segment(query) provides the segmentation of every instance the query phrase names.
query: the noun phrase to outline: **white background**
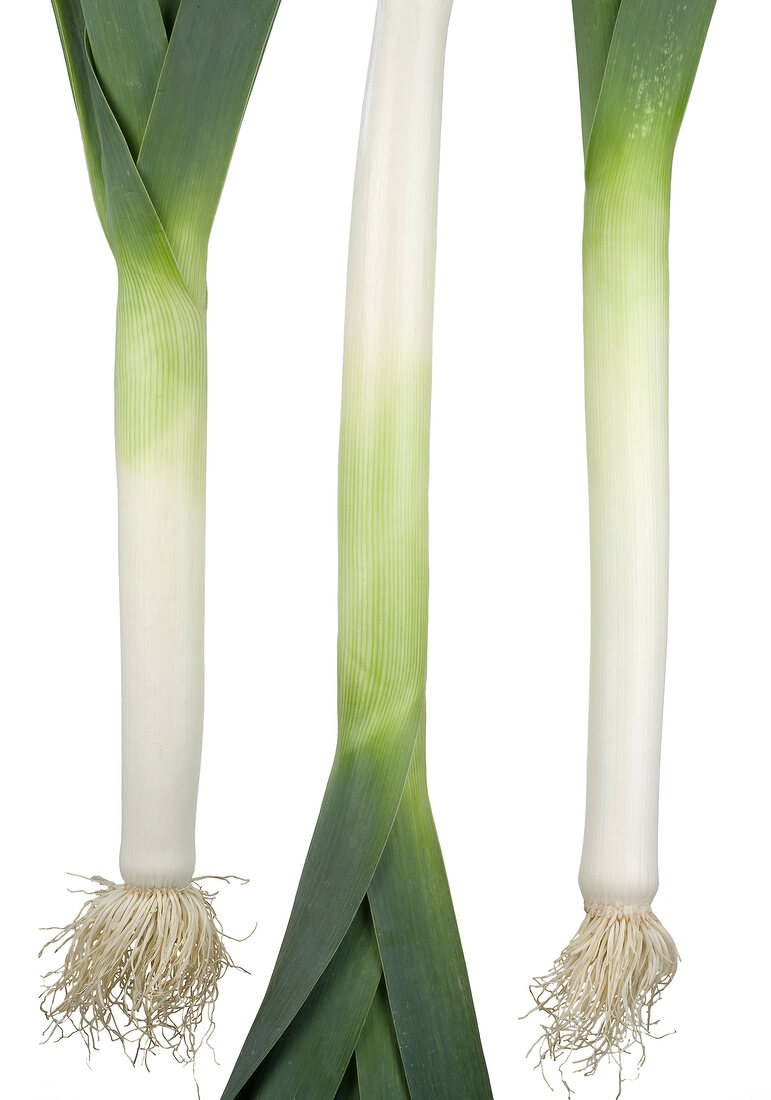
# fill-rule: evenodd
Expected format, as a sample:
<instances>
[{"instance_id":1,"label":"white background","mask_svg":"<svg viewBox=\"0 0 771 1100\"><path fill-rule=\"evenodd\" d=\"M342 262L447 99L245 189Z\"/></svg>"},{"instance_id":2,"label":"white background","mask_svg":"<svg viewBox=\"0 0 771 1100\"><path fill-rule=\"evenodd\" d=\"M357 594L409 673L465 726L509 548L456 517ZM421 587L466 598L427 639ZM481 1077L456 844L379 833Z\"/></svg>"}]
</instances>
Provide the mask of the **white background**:
<instances>
[{"instance_id":1,"label":"white background","mask_svg":"<svg viewBox=\"0 0 771 1100\"><path fill-rule=\"evenodd\" d=\"M545 1097L549 1091L524 1058L538 1025L526 1019L529 977L545 970L578 925L588 661L588 545L582 398L580 262L583 169L570 4L456 0L448 45L437 274L431 504L432 574L428 702L431 788L496 1098ZM217 1011L219 1068L204 1053L198 1073L204 1100L217 1100L270 975L320 801L335 742L336 460L348 225L359 116L376 0L284 0L259 76L213 232L210 262L210 377L206 729L198 830L198 871L247 875L252 883L222 892L219 911L231 932L258 931L236 954L252 974L227 977ZM662 1007L662 1027L678 1034L653 1045L640 1081L624 1087L636 1099L771 1097L767 1063L769 771L771 767L771 522L768 515L771 453L769 40L771 9L763 0L719 0L676 154L671 237L672 572L670 645L661 800L661 885L655 908L676 937L684 961ZM194 1098L191 1074L159 1057L149 1076L130 1067L115 1047L101 1050L89 1069L78 1041L40 1048L37 1008L39 925L69 922L78 899L66 894L67 870L116 877L119 830L119 667L112 380L115 273L92 204L71 96L50 5L27 3L4 11L3 112L3 390L0 410L3 790L2 1023L5 1095L61 1100ZM580 1096L614 1097L613 1072L578 1087Z\"/></svg>"}]
</instances>

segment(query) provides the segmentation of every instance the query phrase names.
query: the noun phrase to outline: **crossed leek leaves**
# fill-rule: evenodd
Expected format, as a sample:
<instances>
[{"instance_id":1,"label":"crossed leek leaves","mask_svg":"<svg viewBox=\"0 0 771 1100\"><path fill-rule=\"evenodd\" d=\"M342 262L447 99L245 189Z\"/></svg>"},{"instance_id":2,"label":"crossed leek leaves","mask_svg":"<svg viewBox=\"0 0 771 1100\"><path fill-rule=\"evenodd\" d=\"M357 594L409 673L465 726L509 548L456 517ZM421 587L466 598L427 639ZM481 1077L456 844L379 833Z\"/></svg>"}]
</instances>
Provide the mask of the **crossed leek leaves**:
<instances>
[{"instance_id":1,"label":"crossed leek leaves","mask_svg":"<svg viewBox=\"0 0 771 1100\"><path fill-rule=\"evenodd\" d=\"M401 727L384 729L378 752L369 747L336 755L286 934L268 990L224 1093L223 1100L284 1100L288 1097L388 1100L419 1098L482 1100L492 1096L440 847L429 804L425 768L425 709L423 704Z\"/></svg>"},{"instance_id":2,"label":"crossed leek leaves","mask_svg":"<svg viewBox=\"0 0 771 1100\"><path fill-rule=\"evenodd\" d=\"M83 0L52 0L80 124L95 205L117 264L164 276L186 290L199 309L206 307L205 260L209 235L240 125L280 0Z\"/></svg>"},{"instance_id":3,"label":"crossed leek leaves","mask_svg":"<svg viewBox=\"0 0 771 1100\"><path fill-rule=\"evenodd\" d=\"M448 885L428 798L425 775L425 702L421 689L399 713L383 714L378 737L359 747L341 738L287 930L266 996L222 1098L308 1098L448 1098L485 1100L491 1093ZM206 309L205 258L210 230L245 107L280 0L53 0L84 142L88 170L97 211L118 264L166 278L201 310ZM421 625L417 642L425 675L425 630Z\"/></svg>"}]
</instances>

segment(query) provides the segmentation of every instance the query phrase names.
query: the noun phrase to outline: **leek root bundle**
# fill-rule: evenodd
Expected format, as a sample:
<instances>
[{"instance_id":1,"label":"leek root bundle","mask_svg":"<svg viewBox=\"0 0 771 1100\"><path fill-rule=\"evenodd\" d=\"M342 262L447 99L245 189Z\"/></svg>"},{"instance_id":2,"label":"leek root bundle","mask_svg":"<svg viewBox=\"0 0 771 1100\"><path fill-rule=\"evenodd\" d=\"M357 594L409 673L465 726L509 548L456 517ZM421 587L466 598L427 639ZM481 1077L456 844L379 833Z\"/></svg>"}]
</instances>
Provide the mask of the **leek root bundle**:
<instances>
[{"instance_id":1,"label":"leek root bundle","mask_svg":"<svg viewBox=\"0 0 771 1100\"><path fill-rule=\"evenodd\" d=\"M55 1034L74 1028L92 1046L104 1032L145 1054L157 1046L170 1046L180 1059L193 1055L198 1024L212 1011L220 978L230 963L209 895L193 880L195 819L202 739L206 421L206 260L209 234L237 134L280 0L56 0L54 7L80 123L93 197L118 269L115 411L118 484L122 681L122 830L120 862L123 884L96 878L97 891L54 942L65 953L61 969L52 975L42 1003Z\"/></svg>"},{"instance_id":2,"label":"leek root bundle","mask_svg":"<svg viewBox=\"0 0 771 1100\"><path fill-rule=\"evenodd\" d=\"M483 1099L491 1096L465 965L427 790L425 764L425 697L428 577L428 480L431 355L439 152L444 52L452 0L379 0L364 106L354 194L349 260L339 470L339 544L338 745L332 769L281 950L266 994L222 1099L309 1100Z\"/></svg>"},{"instance_id":3,"label":"leek root bundle","mask_svg":"<svg viewBox=\"0 0 771 1100\"><path fill-rule=\"evenodd\" d=\"M579 880L587 913L584 922L551 971L533 986L537 1003L548 1015L541 1053L562 1061L572 1058L589 1074L608 1056L616 1060L650 1033L652 1008L677 970L676 944L650 908L658 886L657 847L660 752L667 634L668 570L668 241L671 169L675 144L716 0L573 0L585 159L585 200L583 249L585 372L591 551L591 652L586 823Z\"/></svg>"}]
</instances>

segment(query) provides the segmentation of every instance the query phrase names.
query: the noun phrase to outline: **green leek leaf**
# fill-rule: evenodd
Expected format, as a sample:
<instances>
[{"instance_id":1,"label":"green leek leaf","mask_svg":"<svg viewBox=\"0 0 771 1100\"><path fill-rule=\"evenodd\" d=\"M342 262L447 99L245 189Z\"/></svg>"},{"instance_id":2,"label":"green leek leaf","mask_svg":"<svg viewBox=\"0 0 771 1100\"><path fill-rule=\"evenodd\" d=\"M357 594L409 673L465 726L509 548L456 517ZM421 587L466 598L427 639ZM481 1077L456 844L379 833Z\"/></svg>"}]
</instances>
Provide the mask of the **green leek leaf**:
<instances>
[{"instance_id":1,"label":"green leek leaf","mask_svg":"<svg viewBox=\"0 0 771 1100\"><path fill-rule=\"evenodd\" d=\"M461 1100L492 1096L474 1009L469 981L444 864L428 796L425 766L425 716L413 763L394 826L368 892L396 1034L411 1094L424 1100ZM361 1091L366 1095L360 1072Z\"/></svg>"},{"instance_id":2,"label":"green leek leaf","mask_svg":"<svg viewBox=\"0 0 771 1100\"><path fill-rule=\"evenodd\" d=\"M87 72L101 150L105 201L104 226L107 237L120 268L138 268L157 279L162 279L168 287L176 286L181 296L190 296L163 228L139 174L121 129L105 97L90 60L86 58Z\"/></svg>"},{"instance_id":3,"label":"green leek leaf","mask_svg":"<svg viewBox=\"0 0 771 1100\"><path fill-rule=\"evenodd\" d=\"M716 0L621 0L609 43L607 34L612 15L613 0L592 3L587 0L573 0L583 121L591 114L591 129L584 131L587 173L598 160L656 158L671 159L699 62ZM588 14L593 10L602 14L600 34L591 27Z\"/></svg>"},{"instance_id":4,"label":"green leek leaf","mask_svg":"<svg viewBox=\"0 0 771 1100\"><path fill-rule=\"evenodd\" d=\"M623 0L573 0L574 26L578 64L583 142L585 154L588 146L595 113L604 76L608 53L612 39L619 8Z\"/></svg>"},{"instance_id":5,"label":"green leek leaf","mask_svg":"<svg viewBox=\"0 0 771 1100\"><path fill-rule=\"evenodd\" d=\"M167 50L167 37L157 0L81 0L90 46L101 86L134 157L138 154Z\"/></svg>"},{"instance_id":6,"label":"green leek leaf","mask_svg":"<svg viewBox=\"0 0 771 1100\"><path fill-rule=\"evenodd\" d=\"M329 964L362 903L395 818L418 731L418 716L400 731L396 730L390 752L360 752L347 755L337 752L283 942L266 995L242 1049L224 1093L223 1100L234 1099L292 1021Z\"/></svg>"},{"instance_id":7,"label":"green leek leaf","mask_svg":"<svg viewBox=\"0 0 771 1100\"><path fill-rule=\"evenodd\" d=\"M184 274L200 301L205 299L203 264L208 238L242 119L279 4L279 0L230 0L226 3L212 3L208 0L185 0L178 12L138 159L139 171L161 219Z\"/></svg>"},{"instance_id":8,"label":"green leek leaf","mask_svg":"<svg viewBox=\"0 0 771 1100\"><path fill-rule=\"evenodd\" d=\"M279 0L230 0L226 5L203 0L158 4L157 0L53 0L82 132L95 203L116 259L153 262L153 256L170 249L187 289L200 308L206 305L205 270L208 238L242 118L279 4ZM104 190L109 175L111 198Z\"/></svg>"},{"instance_id":9,"label":"green leek leaf","mask_svg":"<svg viewBox=\"0 0 771 1100\"><path fill-rule=\"evenodd\" d=\"M384 980L381 980L364 1027L356 1047L356 1068L362 1100L410 1100L410 1092L405 1075L398 1043L392 1020L392 1013Z\"/></svg>"},{"instance_id":10,"label":"green leek leaf","mask_svg":"<svg viewBox=\"0 0 771 1100\"><path fill-rule=\"evenodd\" d=\"M241 1093L241 1097L263 1100L285 1100L289 1097L308 1097L320 1091L330 1096L334 1095L346 1073L364 1020L368 1014L381 977L381 964L368 910L361 906L332 961L290 1025Z\"/></svg>"},{"instance_id":11,"label":"green leek leaf","mask_svg":"<svg viewBox=\"0 0 771 1100\"><path fill-rule=\"evenodd\" d=\"M101 160L101 146L95 107L93 102L89 60L85 43L85 25L80 0L53 0L53 6L81 130L89 178L97 212L104 227L105 219L105 188Z\"/></svg>"}]
</instances>

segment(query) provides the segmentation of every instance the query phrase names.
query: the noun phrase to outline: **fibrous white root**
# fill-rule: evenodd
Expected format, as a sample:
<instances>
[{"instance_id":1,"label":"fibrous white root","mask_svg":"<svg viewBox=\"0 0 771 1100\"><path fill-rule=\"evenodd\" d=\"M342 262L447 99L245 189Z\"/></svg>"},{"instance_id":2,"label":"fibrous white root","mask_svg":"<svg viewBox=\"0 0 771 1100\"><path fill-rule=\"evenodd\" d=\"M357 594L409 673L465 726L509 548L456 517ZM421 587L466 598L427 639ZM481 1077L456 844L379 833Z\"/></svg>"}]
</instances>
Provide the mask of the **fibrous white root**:
<instances>
[{"instance_id":1,"label":"fibrous white root","mask_svg":"<svg viewBox=\"0 0 771 1100\"><path fill-rule=\"evenodd\" d=\"M594 1074L602 1061L608 1057L620 1067L622 1055L639 1046L639 1061L644 1060L644 1040L652 1036L652 1010L675 974L678 962L677 950L672 938L649 907L593 905L587 907L585 918L579 930L546 976L536 979L531 989L537 1008L549 1015L540 1044L541 1061L550 1058L562 1064L571 1059L576 1069L587 1075Z\"/></svg>"},{"instance_id":2,"label":"fibrous white root","mask_svg":"<svg viewBox=\"0 0 771 1100\"><path fill-rule=\"evenodd\" d=\"M81 1034L90 1052L104 1034L119 1041L134 1060L147 1061L147 1055L159 1048L169 1048L180 1062L192 1060L199 1045L211 1035L219 980L234 964L224 944L224 932L212 906L214 895L195 882L180 888L142 888L94 877L97 887L71 924L61 930L42 948L67 949L62 967L46 975L41 1007L48 1021L47 1038ZM196 1037L204 1018L207 1024L204 1036Z\"/></svg>"}]
</instances>

